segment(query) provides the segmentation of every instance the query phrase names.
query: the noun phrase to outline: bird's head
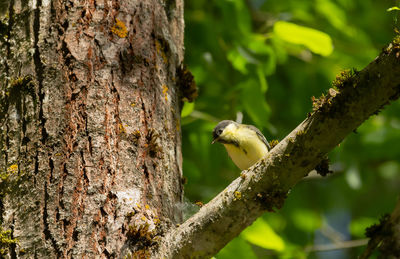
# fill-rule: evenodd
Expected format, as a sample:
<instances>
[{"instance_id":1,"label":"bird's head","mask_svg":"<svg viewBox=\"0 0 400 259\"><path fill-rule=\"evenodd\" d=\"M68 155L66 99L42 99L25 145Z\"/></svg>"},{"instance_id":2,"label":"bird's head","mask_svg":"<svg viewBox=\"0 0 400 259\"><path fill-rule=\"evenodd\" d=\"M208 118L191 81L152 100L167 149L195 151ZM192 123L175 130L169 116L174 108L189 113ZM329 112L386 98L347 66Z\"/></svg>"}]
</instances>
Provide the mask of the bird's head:
<instances>
[{"instance_id":1,"label":"bird's head","mask_svg":"<svg viewBox=\"0 0 400 259\"><path fill-rule=\"evenodd\" d=\"M234 138L234 134L232 134L236 129L238 124L236 122L229 120L224 120L220 122L219 122L213 131L213 139L212 144L216 143L214 142L219 142L223 144L231 144L234 142L236 142Z\"/></svg>"}]
</instances>

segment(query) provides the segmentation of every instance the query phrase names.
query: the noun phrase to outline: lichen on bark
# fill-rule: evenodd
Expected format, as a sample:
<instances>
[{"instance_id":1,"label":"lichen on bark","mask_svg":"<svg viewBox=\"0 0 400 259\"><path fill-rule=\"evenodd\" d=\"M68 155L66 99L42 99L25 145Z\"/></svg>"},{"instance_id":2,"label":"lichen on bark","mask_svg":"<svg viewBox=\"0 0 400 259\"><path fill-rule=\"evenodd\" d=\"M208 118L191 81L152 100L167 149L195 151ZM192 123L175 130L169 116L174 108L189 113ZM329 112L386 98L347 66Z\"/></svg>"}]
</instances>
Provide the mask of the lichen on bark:
<instances>
[{"instance_id":1,"label":"lichen on bark","mask_svg":"<svg viewBox=\"0 0 400 259\"><path fill-rule=\"evenodd\" d=\"M181 221L182 216L176 205L182 201L182 184L180 120L180 90L175 81L177 68L183 62L183 2L179 1L165 9L163 3L154 0L142 1L51 1L38 0L22 6L19 1L9 1L8 10L1 18L0 33L8 38L0 42L0 51L5 62L0 65L1 101L1 144L0 167L5 170L16 163L18 167L16 191L5 193L1 198L2 225L19 243L7 252L24 258L34 254L39 257L77 257L81 255L106 258L147 250L145 254L152 253L152 246L147 248L133 238L136 228L140 234L146 228L154 239L170 227Z\"/></svg>"}]
</instances>

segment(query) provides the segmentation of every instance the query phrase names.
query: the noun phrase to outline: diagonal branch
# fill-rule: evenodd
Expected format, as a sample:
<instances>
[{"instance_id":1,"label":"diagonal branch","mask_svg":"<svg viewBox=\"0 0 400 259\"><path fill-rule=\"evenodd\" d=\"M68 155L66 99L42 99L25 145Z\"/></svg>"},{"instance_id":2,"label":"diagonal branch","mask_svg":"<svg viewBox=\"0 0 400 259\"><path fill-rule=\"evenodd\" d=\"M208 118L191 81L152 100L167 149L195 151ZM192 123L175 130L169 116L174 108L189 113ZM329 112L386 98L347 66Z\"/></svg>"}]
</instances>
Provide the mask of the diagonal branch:
<instances>
[{"instance_id":1,"label":"diagonal branch","mask_svg":"<svg viewBox=\"0 0 400 259\"><path fill-rule=\"evenodd\" d=\"M370 116L376 113L391 101L396 100L400 95L400 38L396 38L376 59L360 72L343 72L335 81L336 90L330 89L328 95L314 101L314 107L315 111L274 148L268 154L263 160L244 172L243 176L236 179L224 190L198 212L177 228L170 231L161 241L160 254L162 258L202 258L211 257L266 211L281 207L289 190L320 162L322 158Z\"/></svg>"}]
</instances>

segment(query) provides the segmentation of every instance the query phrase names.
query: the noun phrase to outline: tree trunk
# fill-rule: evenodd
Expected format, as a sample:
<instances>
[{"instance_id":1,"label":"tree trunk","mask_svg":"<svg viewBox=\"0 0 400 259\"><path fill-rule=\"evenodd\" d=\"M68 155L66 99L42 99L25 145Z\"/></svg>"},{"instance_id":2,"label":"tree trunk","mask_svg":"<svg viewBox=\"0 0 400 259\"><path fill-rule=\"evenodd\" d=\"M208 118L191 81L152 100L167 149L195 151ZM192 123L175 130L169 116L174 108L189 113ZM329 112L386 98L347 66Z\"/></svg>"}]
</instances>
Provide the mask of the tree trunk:
<instances>
[{"instance_id":1,"label":"tree trunk","mask_svg":"<svg viewBox=\"0 0 400 259\"><path fill-rule=\"evenodd\" d=\"M111 258L128 255L135 257L149 257L157 246L157 237L170 227L181 221L179 206L183 193L182 186L180 114L180 91L177 86L178 76L176 72L183 59L183 1L129 0L113 1L43 0L29 1L11 0L3 6L1 22L1 87L0 120L1 131L0 186L2 234L8 234L10 245L1 244L4 253L11 257L44 258L64 257Z\"/></svg>"}]
</instances>

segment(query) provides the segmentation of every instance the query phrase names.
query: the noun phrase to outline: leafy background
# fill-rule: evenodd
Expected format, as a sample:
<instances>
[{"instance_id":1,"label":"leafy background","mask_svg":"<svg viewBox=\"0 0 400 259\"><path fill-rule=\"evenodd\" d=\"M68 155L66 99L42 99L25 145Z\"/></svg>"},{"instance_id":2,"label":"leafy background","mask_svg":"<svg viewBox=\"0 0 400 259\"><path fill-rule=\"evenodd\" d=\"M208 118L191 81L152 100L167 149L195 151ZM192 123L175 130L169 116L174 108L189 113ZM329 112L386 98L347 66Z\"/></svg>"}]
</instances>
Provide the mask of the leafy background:
<instances>
[{"instance_id":1,"label":"leafy background","mask_svg":"<svg viewBox=\"0 0 400 259\"><path fill-rule=\"evenodd\" d=\"M246 0L186 0L185 5L185 32L186 62L194 76L199 88L199 98L193 103L186 103L182 112L183 148L183 168L186 179L185 192L187 203L187 215L193 213L192 203L199 201L206 203L241 173L229 159L222 145L211 145L211 132L218 121L225 119L243 119L243 123L255 125L263 131L268 140L282 139L302 121L312 109L311 98L326 93L335 77L343 69L355 68L360 70L375 58L383 47L393 38L397 24L398 10L386 11L391 7L400 4L394 1L354 0ZM318 251L325 245L339 246L341 242L364 239L365 228L377 222L382 214L391 212L398 197L400 182L400 117L400 104L398 101L367 121L330 153L331 167L335 173L327 178L307 177L292 190L282 209L274 213L267 213L217 254L215 258L354 258L364 250L362 246L349 249Z\"/></svg>"}]
</instances>

